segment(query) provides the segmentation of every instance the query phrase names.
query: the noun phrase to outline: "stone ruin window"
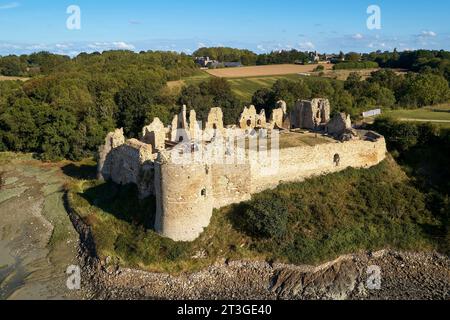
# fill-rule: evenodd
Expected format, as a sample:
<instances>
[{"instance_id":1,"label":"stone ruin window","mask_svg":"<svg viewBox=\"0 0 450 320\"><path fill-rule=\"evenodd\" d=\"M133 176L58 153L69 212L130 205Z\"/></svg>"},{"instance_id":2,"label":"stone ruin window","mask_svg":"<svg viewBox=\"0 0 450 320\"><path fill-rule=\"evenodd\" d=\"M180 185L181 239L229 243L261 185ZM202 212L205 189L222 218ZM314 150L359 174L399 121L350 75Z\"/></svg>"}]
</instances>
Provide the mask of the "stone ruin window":
<instances>
[{"instance_id":1,"label":"stone ruin window","mask_svg":"<svg viewBox=\"0 0 450 320\"><path fill-rule=\"evenodd\" d=\"M247 126L250 127L251 127L252 123L253 122L249 119L248 121L247 119Z\"/></svg>"},{"instance_id":2,"label":"stone ruin window","mask_svg":"<svg viewBox=\"0 0 450 320\"><path fill-rule=\"evenodd\" d=\"M339 154L335 154L334 157L333 161L337 168L340 164L341 159Z\"/></svg>"},{"instance_id":3,"label":"stone ruin window","mask_svg":"<svg viewBox=\"0 0 450 320\"><path fill-rule=\"evenodd\" d=\"M205 188L201 190L201 195L202 197L206 197L207 196L207 192L206 188Z\"/></svg>"},{"instance_id":4,"label":"stone ruin window","mask_svg":"<svg viewBox=\"0 0 450 320\"><path fill-rule=\"evenodd\" d=\"M184 141L184 137L182 135L181 137L180 135L179 140L180 143Z\"/></svg>"}]
</instances>

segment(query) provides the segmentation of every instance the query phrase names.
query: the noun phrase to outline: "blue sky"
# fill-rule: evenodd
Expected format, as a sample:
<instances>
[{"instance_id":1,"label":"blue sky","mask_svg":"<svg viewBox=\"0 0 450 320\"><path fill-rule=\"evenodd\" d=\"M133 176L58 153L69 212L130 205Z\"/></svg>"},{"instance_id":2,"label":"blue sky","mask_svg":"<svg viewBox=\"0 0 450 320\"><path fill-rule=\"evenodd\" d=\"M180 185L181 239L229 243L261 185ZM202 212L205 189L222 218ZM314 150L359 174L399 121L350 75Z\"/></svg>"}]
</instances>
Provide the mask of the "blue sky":
<instances>
[{"instance_id":1,"label":"blue sky","mask_svg":"<svg viewBox=\"0 0 450 320\"><path fill-rule=\"evenodd\" d=\"M12 53L26 53L42 50L74 55L82 51L100 51L108 49L157 50L169 50L191 52L202 46L227 46L247 48L259 53L274 50L286 49L315 50L322 52L391 50L395 48L406 50L423 48L450 50L450 0L421 1L415 0L347 0L343 1L263 0L192 1L188 0L129 0L125 1L113 0L69 0L0 0L0 55ZM66 10L69 5L78 5L81 10L81 30L67 30L66 25L67 15ZM381 9L381 30L369 30L366 25L368 15L366 11L369 5L378 5Z\"/></svg>"}]
</instances>

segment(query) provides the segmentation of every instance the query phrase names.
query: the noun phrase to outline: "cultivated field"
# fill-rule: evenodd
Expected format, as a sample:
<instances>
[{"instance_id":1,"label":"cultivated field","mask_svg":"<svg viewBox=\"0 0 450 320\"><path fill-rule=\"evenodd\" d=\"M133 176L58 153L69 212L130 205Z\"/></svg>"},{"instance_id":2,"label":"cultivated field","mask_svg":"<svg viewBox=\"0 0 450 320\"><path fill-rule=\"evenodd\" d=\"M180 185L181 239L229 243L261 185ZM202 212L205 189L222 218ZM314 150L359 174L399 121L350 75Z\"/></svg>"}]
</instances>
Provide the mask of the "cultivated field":
<instances>
[{"instance_id":1,"label":"cultivated field","mask_svg":"<svg viewBox=\"0 0 450 320\"><path fill-rule=\"evenodd\" d=\"M276 81L281 79L294 80L300 79L302 76L295 74L289 74L291 75L271 76L254 77L236 78L228 79L229 82L234 93L241 99L245 101L249 102L256 91L263 88L271 88Z\"/></svg>"},{"instance_id":2,"label":"cultivated field","mask_svg":"<svg viewBox=\"0 0 450 320\"><path fill-rule=\"evenodd\" d=\"M263 76L269 76L284 75L300 73L309 73L314 71L317 65L305 65L283 64L278 65L254 66L248 67L232 68L228 68L208 70L207 71L209 74L217 77L232 78L254 77ZM333 66L332 64L324 65L326 70L331 70Z\"/></svg>"}]
</instances>

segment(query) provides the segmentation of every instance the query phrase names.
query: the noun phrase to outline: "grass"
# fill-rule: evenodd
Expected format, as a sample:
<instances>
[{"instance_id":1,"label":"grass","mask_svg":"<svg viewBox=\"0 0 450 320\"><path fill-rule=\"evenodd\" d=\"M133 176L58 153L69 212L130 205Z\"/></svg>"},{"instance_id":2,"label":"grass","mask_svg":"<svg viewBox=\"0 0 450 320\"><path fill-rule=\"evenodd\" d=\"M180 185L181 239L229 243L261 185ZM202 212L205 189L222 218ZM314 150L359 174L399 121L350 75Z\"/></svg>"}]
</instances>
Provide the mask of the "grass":
<instances>
[{"instance_id":1,"label":"grass","mask_svg":"<svg viewBox=\"0 0 450 320\"><path fill-rule=\"evenodd\" d=\"M244 101L251 101L254 94L257 90L264 88L271 88L276 81L283 79L292 80L296 80L302 78L302 76L295 74L290 75L274 76L248 77L227 79L231 86L234 94L239 98Z\"/></svg>"},{"instance_id":2,"label":"grass","mask_svg":"<svg viewBox=\"0 0 450 320\"><path fill-rule=\"evenodd\" d=\"M425 204L425 196L418 191L394 160L388 159L376 167L366 170L349 169L339 173L313 178L305 182L285 184L276 189L255 195L251 201L238 205L231 206L215 211L210 225L198 239L191 243L176 242L161 237L152 231L155 212L155 198L139 200L134 186L119 187L113 184L90 181L75 181L68 194L69 204L87 224L91 226L99 255L103 258L109 256L120 265L158 272L176 273L201 269L220 259L254 259L299 264L315 264L333 259L340 255L365 250L376 250L388 247L399 249L428 250L437 248L436 232L441 226L441 222L428 211ZM246 218L258 204L271 199L283 199L282 204L288 208L287 230L283 238L263 238L253 234Z\"/></svg>"},{"instance_id":3,"label":"grass","mask_svg":"<svg viewBox=\"0 0 450 320\"><path fill-rule=\"evenodd\" d=\"M386 114L396 119L404 121L427 122L432 122L445 127L450 127L450 104L440 104L442 105L433 106L417 109L403 109L387 111Z\"/></svg>"}]
</instances>

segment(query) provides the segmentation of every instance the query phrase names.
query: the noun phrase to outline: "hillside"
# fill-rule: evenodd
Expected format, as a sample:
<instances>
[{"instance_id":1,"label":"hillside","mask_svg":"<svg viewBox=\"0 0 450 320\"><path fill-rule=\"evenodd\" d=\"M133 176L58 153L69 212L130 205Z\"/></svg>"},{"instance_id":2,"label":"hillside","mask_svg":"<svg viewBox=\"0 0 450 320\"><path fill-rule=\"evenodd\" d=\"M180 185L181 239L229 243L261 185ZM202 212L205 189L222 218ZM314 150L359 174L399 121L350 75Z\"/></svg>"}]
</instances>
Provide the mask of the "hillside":
<instances>
[{"instance_id":1,"label":"hillside","mask_svg":"<svg viewBox=\"0 0 450 320\"><path fill-rule=\"evenodd\" d=\"M191 243L178 243L162 238L152 231L155 213L155 203L153 197L139 202L135 187L120 188L113 184L90 181L79 181L71 187L68 198L70 205L86 224L91 226L99 257L112 257L112 261L122 266L136 267L151 271L176 272L198 270L220 259L259 259L297 264L318 263L336 258L340 255L365 250L376 250L388 247L399 249L424 250L437 249L439 241L431 236L432 231L440 227L442 222L435 218L426 207L425 196L418 191L395 162L391 158L376 167L366 170L349 169L341 173L311 179L302 183L285 184L272 191L267 191L257 195L249 202L215 211L211 224L197 240Z\"/></svg>"}]
</instances>

